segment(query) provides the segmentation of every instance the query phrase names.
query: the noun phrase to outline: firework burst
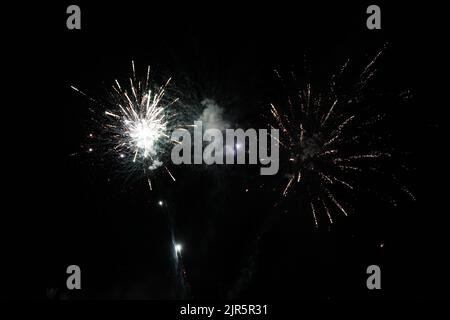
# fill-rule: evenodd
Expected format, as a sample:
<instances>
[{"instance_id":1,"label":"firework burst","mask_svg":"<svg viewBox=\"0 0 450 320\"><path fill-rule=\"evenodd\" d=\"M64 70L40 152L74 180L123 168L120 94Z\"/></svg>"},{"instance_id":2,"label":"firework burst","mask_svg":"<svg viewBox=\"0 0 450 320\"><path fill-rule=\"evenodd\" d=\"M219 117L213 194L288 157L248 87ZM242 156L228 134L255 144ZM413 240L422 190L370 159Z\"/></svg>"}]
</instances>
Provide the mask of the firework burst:
<instances>
[{"instance_id":1,"label":"firework burst","mask_svg":"<svg viewBox=\"0 0 450 320\"><path fill-rule=\"evenodd\" d=\"M375 65L382 52L384 47L363 70L349 88L340 83L349 65L349 59L339 71L331 77L331 82L324 90L313 86L309 80L301 90L295 89L294 94L288 96L284 109L272 103L268 119L270 127L279 129L280 134L279 143L284 156L281 161L285 182L281 185L280 192L283 199L295 193L304 200L317 228L322 214L332 225L335 214L349 215L350 206L341 199L348 199L362 189L367 190L365 180L368 173L383 173L383 164L394 155L387 142L387 137L382 134L377 134L374 125L383 120L383 114L374 112L367 93L367 84L376 72ZM276 74L286 88L286 80L276 70ZM407 187L401 186L402 190L414 199L414 197ZM297 81L295 74L291 73L292 80Z\"/></svg>"},{"instance_id":2,"label":"firework burst","mask_svg":"<svg viewBox=\"0 0 450 320\"><path fill-rule=\"evenodd\" d=\"M148 67L145 80L137 80L134 63L132 60L132 75L125 83L121 83L116 79L111 87L107 92L109 98L104 102L90 97L77 88L72 86L74 90L80 93L96 104L98 108L91 108L99 130L98 138L99 142L99 148L105 149L105 153L111 155L125 165L128 172L138 171L143 172L147 178L150 189L153 189L150 177L152 172L162 167L175 182L173 174L168 169L166 164L167 152L170 146L170 134L175 122L176 113L171 111L171 107L177 102L179 98L171 99L167 97L166 92L170 79L166 81L164 85L158 87L150 82L150 67ZM92 133L88 135L92 138L96 136ZM88 152L93 152L94 148L89 148Z\"/></svg>"}]
</instances>

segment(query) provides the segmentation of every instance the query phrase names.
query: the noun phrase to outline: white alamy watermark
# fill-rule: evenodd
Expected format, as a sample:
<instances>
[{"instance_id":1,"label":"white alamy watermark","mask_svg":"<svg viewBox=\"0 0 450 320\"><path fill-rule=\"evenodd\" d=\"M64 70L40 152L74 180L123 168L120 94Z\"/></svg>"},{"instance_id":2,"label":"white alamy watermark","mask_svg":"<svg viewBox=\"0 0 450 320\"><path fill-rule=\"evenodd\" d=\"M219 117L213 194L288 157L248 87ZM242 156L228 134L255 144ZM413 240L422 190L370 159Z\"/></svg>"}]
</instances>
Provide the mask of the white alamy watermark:
<instances>
[{"instance_id":1,"label":"white alamy watermark","mask_svg":"<svg viewBox=\"0 0 450 320\"><path fill-rule=\"evenodd\" d=\"M81 28L81 10L79 6L77 5L71 5L67 7L66 12L69 16L67 18L66 23L66 27L70 30L80 30Z\"/></svg>"},{"instance_id":2,"label":"white alamy watermark","mask_svg":"<svg viewBox=\"0 0 450 320\"><path fill-rule=\"evenodd\" d=\"M177 129L172 132L171 139L175 144L171 152L171 159L174 165L185 164L205 164L209 165L214 164L261 164L260 175L273 175L277 173L279 168L279 129L271 129L269 134L268 129L248 129L244 131L243 129L229 129L221 130L213 128L203 130L203 125L201 121L194 121L193 138L191 132L185 129Z\"/></svg>"}]
</instances>

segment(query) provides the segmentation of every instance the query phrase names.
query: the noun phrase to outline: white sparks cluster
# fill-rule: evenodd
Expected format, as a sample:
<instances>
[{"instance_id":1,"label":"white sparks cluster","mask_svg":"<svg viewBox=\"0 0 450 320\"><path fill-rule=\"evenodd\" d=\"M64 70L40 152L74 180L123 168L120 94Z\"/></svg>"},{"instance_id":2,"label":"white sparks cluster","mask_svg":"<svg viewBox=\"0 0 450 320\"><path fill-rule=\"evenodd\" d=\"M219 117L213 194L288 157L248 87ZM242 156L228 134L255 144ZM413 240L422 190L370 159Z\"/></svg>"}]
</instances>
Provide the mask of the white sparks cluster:
<instances>
[{"instance_id":1,"label":"white sparks cluster","mask_svg":"<svg viewBox=\"0 0 450 320\"><path fill-rule=\"evenodd\" d=\"M170 143L170 138L168 134L171 130L170 126L175 115L169 108L179 99L170 100L166 95L166 89L169 83L170 79L163 85L159 87L150 83L150 67L147 68L147 74L145 80L137 80L134 63L132 60L132 75L125 84L115 80L110 90L107 91L109 98L106 103L100 102L90 97L75 87L73 89L102 107L104 115L100 121L100 127L103 132L98 134L103 146L107 149L107 153L114 153L114 157L120 159L122 164L126 164L130 171L141 170L147 175L150 190L152 186L148 172L163 166L173 180L176 180L164 164L167 147ZM89 136L93 139L93 133ZM89 152L94 151L90 147Z\"/></svg>"}]
</instances>

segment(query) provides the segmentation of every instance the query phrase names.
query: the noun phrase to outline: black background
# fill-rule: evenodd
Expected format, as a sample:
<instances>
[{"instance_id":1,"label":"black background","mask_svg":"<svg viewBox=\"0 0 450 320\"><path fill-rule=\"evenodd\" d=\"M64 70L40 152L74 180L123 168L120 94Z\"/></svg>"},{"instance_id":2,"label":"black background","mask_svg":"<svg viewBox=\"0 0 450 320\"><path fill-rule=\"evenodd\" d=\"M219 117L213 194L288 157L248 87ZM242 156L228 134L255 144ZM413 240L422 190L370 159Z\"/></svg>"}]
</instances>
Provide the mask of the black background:
<instances>
[{"instance_id":1,"label":"black background","mask_svg":"<svg viewBox=\"0 0 450 320\"><path fill-rule=\"evenodd\" d=\"M438 98L445 90L439 74L445 75L439 48L445 40L438 26L440 9L434 6L380 4L382 11L382 30L369 31L366 27L366 4L320 4L280 2L247 4L227 1L183 4L138 1L115 4L80 3L83 29L70 31L65 26L67 3L23 8L22 18L10 24L8 52L13 54L13 106L20 112L6 138L12 146L6 155L17 168L9 188L15 195L2 216L7 256L3 263L7 287L3 296L47 299L47 288L60 288L57 297L72 299L171 299L179 297L171 276L171 245L167 223L167 209L174 215L177 241L183 244L183 258L193 299L254 298L258 299L297 298L414 298L447 296L447 226L445 151L447 144L443 131L445 106ZM178 182L159 178L155 192L149 192L145 180L127 183L88 156L72 157L67 155L85 149L89 125L88 101L69 88L73 84L94 96L117 77L127 77L134 59L139 74L150 64L160 78L171 75L176 83L188 78L200 86L202 97L212 98L225 108L225 114L243 127L258 126L260 112L272 99L275 68L302 70L305 55L311 67L319 76L327 76L348 57L363 65L387 42L389 47L382 58L376 85L378 90L389 93L410 89L414 97L406 105L392 105L390 125L399 148L413 152L409 161L414 170L409 182L417 198L416 203L404 201L394 208L364 197L355 202L355 213L330 228L324 226L315 231L310 215L292 210L272 209L277 197L270 189L258 190L259 184L266 183L254 167L173 168ZM65 291L65 268L71 264L80 265L82 272L83 289L78 292ZM381 265L382 273L382 291L368 291L365 285L366 267L371 264ZM156 204L161 198L168 204L164 209Z\"/></svg>"}]
</instances>

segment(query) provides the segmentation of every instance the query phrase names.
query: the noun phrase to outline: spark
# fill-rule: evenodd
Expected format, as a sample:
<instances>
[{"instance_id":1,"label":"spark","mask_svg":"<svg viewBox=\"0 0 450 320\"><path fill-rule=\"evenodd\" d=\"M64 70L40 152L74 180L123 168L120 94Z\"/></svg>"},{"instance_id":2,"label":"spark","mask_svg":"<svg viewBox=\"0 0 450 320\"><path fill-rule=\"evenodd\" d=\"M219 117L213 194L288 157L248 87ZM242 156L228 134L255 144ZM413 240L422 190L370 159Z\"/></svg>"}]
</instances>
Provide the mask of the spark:
<instances>
[{"instance_id":1,"label":"spark","mask_svg":"<svg viewBox=\"0 0 450 320\"><path fill-rule=\"evenodd\" d=\"M176 181L175 177L173 175L167 167L165 165L165 169L166 171L174 182Z\"/></svg>"},{"instance_id":2,"label":"spark","mask_svg":"<svg viewBox=\"0 0 450 320\"><path fill-rule=\"evenodd\" d=\"M151 179L149 178L147 179L150 191L154 190L152 188L152 186Z\"/></svg>"},{"instance_id":3,"label":"spark","mask_svg":"<svg viewBox=\"0 0 450 320\"><path fill-rule=\"evenodd\" d=\"M314 220L314 221L316 228L318 227L318 223L316 215L315 207L314 206L312 201L310 204L311 205L311 209Z\"/></svg>"},{"instance_id":4,"label":"spark","mask_svg":"<svg viewBox=\"0 0 450 320\"><path fill-rule=\"evenodd\" d=\"M322 204L325 211L329 220L330 224L333 224L333 220L327 206L326 205L323 199L321 199Z\"/></svg>"}]
</instances>

